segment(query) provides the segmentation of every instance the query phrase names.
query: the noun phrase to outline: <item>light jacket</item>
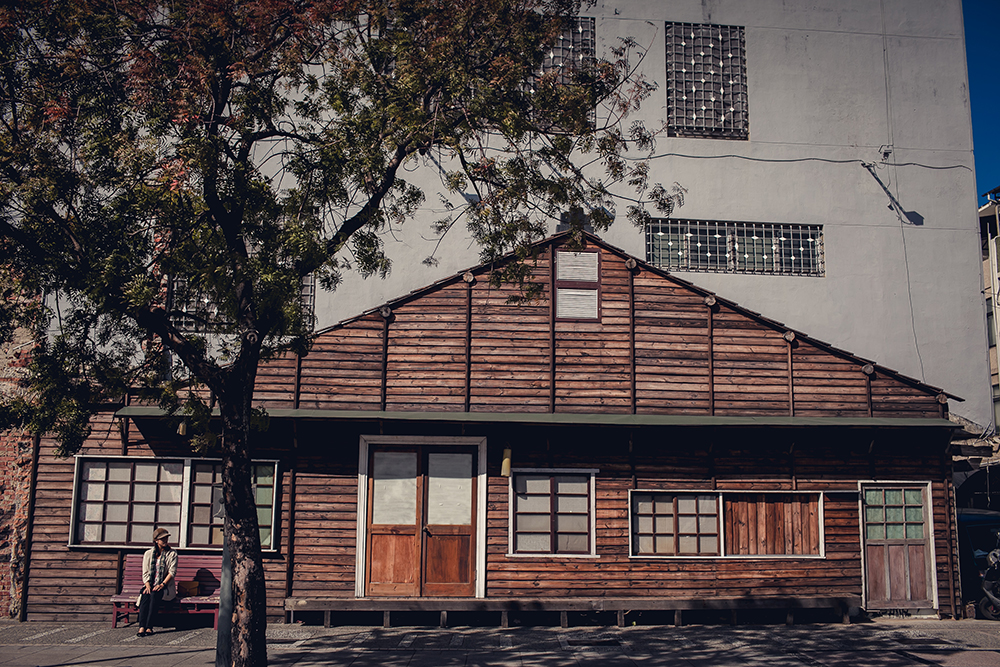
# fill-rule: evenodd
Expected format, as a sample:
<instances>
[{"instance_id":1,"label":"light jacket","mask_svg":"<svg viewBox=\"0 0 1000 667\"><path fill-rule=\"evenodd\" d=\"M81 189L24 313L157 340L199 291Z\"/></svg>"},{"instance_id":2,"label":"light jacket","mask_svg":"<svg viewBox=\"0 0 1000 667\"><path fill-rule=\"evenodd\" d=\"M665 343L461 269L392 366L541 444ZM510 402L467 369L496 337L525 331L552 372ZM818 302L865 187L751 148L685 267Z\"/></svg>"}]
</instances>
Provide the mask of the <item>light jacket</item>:
<instances>
[{"instance_id":1,"label":"light jacket","mask_svg":"<svg viewBox=\"0 0 1000 667\"><path fill-rule=\"evenodd\" d=\"M161 551L161 557L165 559L164 564L166 573L164 577L170 575L171 579L165 586L163 590L163 600L168 601L173 600L176 596L176 584L175 580L176 576L178 558L176 550L171 549L166 551ZM154 548L151 548L144 553L143 562L142 577L144 583L149 581L154 577L155 571Z\"/></svg>"}]
</instances>

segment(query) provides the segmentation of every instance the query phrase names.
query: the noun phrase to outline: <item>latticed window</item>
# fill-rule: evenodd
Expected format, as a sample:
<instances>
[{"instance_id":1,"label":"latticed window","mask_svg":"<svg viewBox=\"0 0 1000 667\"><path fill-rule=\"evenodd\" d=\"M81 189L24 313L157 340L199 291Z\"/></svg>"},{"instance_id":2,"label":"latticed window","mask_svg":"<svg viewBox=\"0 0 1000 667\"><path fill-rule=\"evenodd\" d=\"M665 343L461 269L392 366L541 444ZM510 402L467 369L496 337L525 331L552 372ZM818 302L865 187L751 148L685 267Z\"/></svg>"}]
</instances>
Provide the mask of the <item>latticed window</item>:
<instances>
[{"instance_id":1,"label":"latticed window","mask_svg":"<svg viewBox=\"0 0 1000 667\"><path fill-rule=\"evenodd\" d=\"M595 55L595 18L576 17L571 28L564 31L550 47L543 60L540 73L544 74L554 71L558 73L558 83L563 85L572 83L572 74L591 62Z\"/></svg>"},{"instance_id":2,"label":"latticed window","mask_svg":"<svg viewBox=\"0 0 1000 667\"><path fill-rule=\"evenodd\" d=\"M179 277L172 277L170 281L170 304L171 318L179 330L186 333L211 333L219 330L225 323L215 302L205 293L191 287L186 279ZM311 329L315 307L316 281L314 274L302 277L300 288L300 297L305 325Z\"/></svg>"},{"instance_id":3,"label":"latticed window","mask_svg":"<svg viewBox=\"0 0 1000 667\"><path fill-rule=\"evenodd\" d=\"M591 535L592 483L592 474L547 473L542 471L528 473L518 473L513 477L512 486L513 493L512 502L513 531L511 549L514 554L559 554L588 555L593 553L593 543Z\"/></svg>"},{"instance_id":4,"label":"latticed window","mask_svg":"<svg viewBox=\"0 0 1000 667\"><path fill-rule=\"evenodd\" d=\"M633 536L632 545L633 555L662 555L667 556L690 555L720 555L719 499L717 494L694 494L634 493L632 499Z\"/></svg>"},{"instance_id":5,"label":"latticed window","mask_svg":"<svg viewBox=\"0 0 1000 667\"><path fill-rule=\"evenodd\" d=\"M646 260L652 264L668 270L763 274L822 276L825 271L824 265L822 227L814 225L730 222L668 219L651 221L646 230Z\"/></svg>"},{"instance_id":6,"label":"latticed window","mask_svg":"<svg viewBox=\"0 0 1000 667\"><path fill-rule=\"evenodd\" d=\"M667 93L668 103L668 133L673 136L708 137L736 139L746 139L748 135L747 94L744 31L743 27L685 23L666 23L666 40Z\"/></svg>"},{"instance_id":7,"label":"latticed window","mask_svg":"<svg viewBox=\"0 0 1000 667\"><path fill-rule=\"evenodd\" d=\"M149 545L154 528L161 527L170 531L172 543L179 547L222 548L224 519L221 479L221 462L195 459L172 459L121 457L89 457L79 457L74 493L74 527L71 544L83 546L126 546ZM252 465L252 480L257 508L262 549L271 549L276 522L276 463L260 461Z\"/></svg>"}]
</instances>

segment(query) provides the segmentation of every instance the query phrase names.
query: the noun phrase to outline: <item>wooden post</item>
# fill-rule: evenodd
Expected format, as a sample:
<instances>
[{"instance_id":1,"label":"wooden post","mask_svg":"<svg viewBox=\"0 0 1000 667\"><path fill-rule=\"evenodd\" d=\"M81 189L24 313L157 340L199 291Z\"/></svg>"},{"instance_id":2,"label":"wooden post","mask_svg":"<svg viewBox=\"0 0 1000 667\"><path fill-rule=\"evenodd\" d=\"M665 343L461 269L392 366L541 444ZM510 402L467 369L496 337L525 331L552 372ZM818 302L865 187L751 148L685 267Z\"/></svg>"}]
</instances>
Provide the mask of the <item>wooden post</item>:
<instances>
[{"instance_id":1,"label":"wooden post","mask_svg":"<svg viewBox=\"0 0 1000 667\"><path fill-rule=\"evenodd\" d=\"M955 570L953 556L954 547L952 527L952 516L954 510L952 500L951 486L952 482L951 477L948 473L949 466L945 466L944 489L946 509L946 531L948 574L949 599L952 619L957 619L956 597L955 584ZM950 461L946 454L945 460Z\"/></svg>"},{"instance_id":2,"label":"wooden post","mask_svg":"<svg viewBox=\"0 0 1000 667\"><path fill-rule=\"evenodd\" d=\"M441 610L440 615L439 624L441 628L448 628L448 612L445 610Z\"/></svg>"},{"instance_id":3,"label":"wooden post","mask_svg":"<svg viewBox=\"0 0 1000 667\"><path fill-rule=\"evenodd\" d=\"M293 409L299 409L300 405L301 385L302 363L302 354L296 354L296 358L293 394Z\"/></svg>"},{"instance_id":4,"label":"wooden post","mask_svg":"<svg viewBox=\"0 0 1000 667\"><path fill-rule=\"evenodd\" d=\"M294 580L295 539L296 491L297 451L297 420L293 420L293 447L291 467L289 474L289 511L286 535L286 561L285 584L285 598L292 597ZM286 612L286 622L292 622L291 612Z\"/></svg>"},{"instance_id":5,"label":"wooden post","mask_svg":"<svg viewBox=\"0 0 1000 667\"><path fill-rule=\"evenodd\" d=\"M472 338L472 321L473 283L475 279L471 272L467 272L463 278L467 285L466 318L465 364L465 399L464 408L465 412L469 412L471 407L471 360Z\"/></svg>"},{"instance_id":6,"label":"wooden post","mask_svg":"<svg viewBox=\"0 0 1000 667\"><path fill-rule=\"evenodd\" d=\"M683 618L681 609L674 609L674 625L680 628L683 624Z\"/></svg>"},{"instance_id":7,"label":"wooden post","mask_svg":"<svg viewBox=\"0 0 1000 667\"><path fill-rule=\"evenodd\" d=\"M383 628L387 628L391 627L391 612L386 609L383 613Z\"/></svg>"},{"instance_id":8,"label":"wooden post","mask_svg":"<svg viewBox=\"0 0 1000 667\"><path fill-rule=\"evenodd\" d=\"M507 611L501 611L501 618L500 627L506 630L509 626L509 617Z\"/></svg>"},{"instance_id":9,"label":"wooden post","mask_svg":"<svg viewBox=\"0 0 1000 667\"><path fill-rule=\"evenodd\" d=\"M29 492L26 511L26 521L24 545L24 562L20 595L20 608L18 614L18 620L22 622L27 621L27 609L29 598L29 588L35 508L35 498L37 491L37 483L41 435L34 435L32 439L31 469L29 479ZM121 576L116 583L117 590L121 590Z\"/></svg>"},{"instance_id":10,"label":"wooden post","mask_svg":"<svg viewBox=\"0 0 1000 667\"><path fill-rule=\"evenodd\" d=\"M787 342L787 358L788 380L788 392L789 416L794 416L794 391L793 368L793 346L795 338L794 332L789 331L784 334L784 337Z\"/></svg>"},{"instance_id":11,"label":"wooden post","mask_svg":"<svg viewBox=\"0 0 1000 667\"><path fill-rule=\"evenodd\" d=\"M631 411L634 415L637 411L637 388L636 371L635 298L635 271L638 263L631 258L625 262L629 278L629 350L630 380Z\"/></svg>"},{"instance_id":12,"label":"wooden post","mask_svg":"<svg viewBox=\"0 0 1000 667\"><path fill-rule=\"evenodd\" d=\"M380 310L383 320L383 344L381 366L381 411L385 412L387 405L387 373L389 340L389 321L393 311L387 306L383 306Z\"/></svg>"},{"instance_id":13,"label":"wooden post","mask_svg":"<svg viewBox=\"0 0 1000 667\"><path fill-rule=\"evenodd\" d=\"M565 611L560 611L560 628L568 628L568 613Z\"/></svg>"},{"instance_id":14,"label":"wooden post","mask_svg":"<svg viewBox=\"0 0 1000 667\"><path fill-rule=\"evenodd\" d=\"M785 623L788 627L794 625L794 610L788 608L786 615L786 619Z\"/></svg>"},{"instance_id":15,"label":"wooden post","mask_svg":"<svg viewBox=\"0 0 1000 667\"><path fill-rule=\"evenodd\" d=\"M550 392L549 401L549 412L554 414L556 399L556 355L555 348L556 340L555 331L556 309L555 266L555 248L550 244L549 249L549 308L550 312L549 329L549 388Z\"/></svg>"},{"instance_id":16,"label":"wooden post","mask_svg":"<svg viewBox=\"0 0 1000 667\"><path fill-rule=\"evenodd\" d=\"M714 326L713 307L715 303L715 297L710 295L705 300L708 311L707 315L708 351L708 401L709 405L708 412L709 415L714 415L714 348L713 344L714 332Z\"/></svg>"},{"instance_id":17,"label":"wooden post","mask_svg":"<svg viewBox=\"0 0 1000 667\"><path fill-rule=\"evenodd\" d=\"M618 627L625 627L625 611L621 609L617 611L617 623Z\"/></svg>"}]
</instances>

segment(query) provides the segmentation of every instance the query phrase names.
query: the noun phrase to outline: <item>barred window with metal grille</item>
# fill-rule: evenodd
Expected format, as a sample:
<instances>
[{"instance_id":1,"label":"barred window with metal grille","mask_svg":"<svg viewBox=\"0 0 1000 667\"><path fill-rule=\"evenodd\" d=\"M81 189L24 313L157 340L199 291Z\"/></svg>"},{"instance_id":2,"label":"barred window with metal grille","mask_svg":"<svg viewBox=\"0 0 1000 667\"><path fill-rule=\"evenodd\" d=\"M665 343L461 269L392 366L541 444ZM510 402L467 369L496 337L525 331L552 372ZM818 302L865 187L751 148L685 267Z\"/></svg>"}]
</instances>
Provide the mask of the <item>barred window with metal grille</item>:
<instances>
[{"instance_id":1,"label":"barred window with metal grille","mask_svg":"<svg viewBox=\"0 0 1000 667\"><path fill-rule=\"evenodd\" d=\"M544 74L555 71L558 75L558 84L567 85L573 82L573 73L592 61L595 56L595 19L586 17L575 17L572 27L564 31L549 48L543 60L539 74Z\"/></svg>"},{"instance_id":2,"label":"barred window with metal grille","mask_svg":"<svg viewBox=\"0 0 1000 667\"><path fill-rule=\"evenodd\" d=\"M207 294L191 287L184 277L173 276L170 280L170 290L169 294L171 317L176 327L183 333L217 333L225 323L220 314L218 306ZM316 284L315 275L310 274L301 279L300 298L306 326L312 328L315 308Z\"/></svg>"},{"instance_id":3,"label":"barred window with metal grille","mask_svg":"<svg viewBox=\"0 0 1000 667\"><path fill-rule=\"evenodd\" d=\"M823 276L825 272L822 227L817 225L731 222L668 219L651 221L646 230L646 258L649 263L664 269L680 271L813 276Z\"/></svg>"},{"instance_id":4,"label":"barred window with metal grille","mask_svg":"<svg viewBox=\"0 0 1000 667\"><path fill-rule=\"evenodd\" d=\"M668 134L674 136L743 139L748 139L747 93L744 27L711 24L667 23L665 32L667 80Z\"/></svg>"}]
</instances>

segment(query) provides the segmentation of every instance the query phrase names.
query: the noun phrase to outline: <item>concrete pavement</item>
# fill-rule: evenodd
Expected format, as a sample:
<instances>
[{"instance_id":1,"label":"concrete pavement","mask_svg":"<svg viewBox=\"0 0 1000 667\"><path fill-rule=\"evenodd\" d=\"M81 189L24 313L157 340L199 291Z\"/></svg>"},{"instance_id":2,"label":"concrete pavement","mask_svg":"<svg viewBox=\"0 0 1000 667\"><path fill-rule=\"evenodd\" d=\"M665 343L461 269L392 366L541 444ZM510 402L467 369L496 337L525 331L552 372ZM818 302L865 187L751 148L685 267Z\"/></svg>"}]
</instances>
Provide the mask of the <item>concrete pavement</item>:
<instances>
[{"instance_id":1,"label":"concrete pavement","mask_svg":"<svg viewBox=\"0 0 1000 667\"><path fill-rule=\"evenodd\" d=\"M277 667L333 665L339 667L576 667L580 666L641 667L773 666L778 667L905 667L923 665L943 667L1000 667L1000 622L916 620L881 620L847 626L830 624L785 625L722 625L603 627L525 627L506 629L487 627L432 628L428 627L341 627L326 629L317 626L273 625L268 628L269 663ZM211 628L168 628L148 638L136 638L134 627L113 629L89 624L0 622L0 667L53 667L71 665L134 667L198 667L214 665L215 634Z\"/></svg>"}]
</instances>

